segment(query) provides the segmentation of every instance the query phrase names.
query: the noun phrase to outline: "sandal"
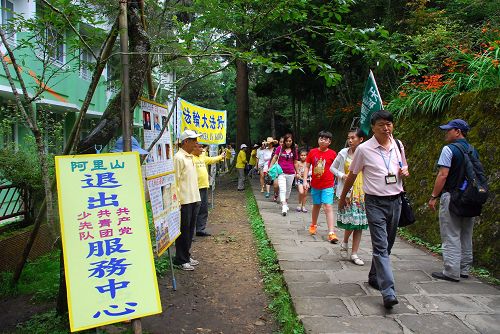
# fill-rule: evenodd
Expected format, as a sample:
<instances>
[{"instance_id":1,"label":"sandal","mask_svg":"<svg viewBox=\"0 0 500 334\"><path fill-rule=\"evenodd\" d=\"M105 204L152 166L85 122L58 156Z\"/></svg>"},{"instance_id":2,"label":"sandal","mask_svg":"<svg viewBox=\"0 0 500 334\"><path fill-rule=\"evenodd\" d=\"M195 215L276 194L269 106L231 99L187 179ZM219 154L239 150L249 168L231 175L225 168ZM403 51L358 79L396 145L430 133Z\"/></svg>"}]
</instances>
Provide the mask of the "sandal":
<instances>
[{"instance_id":1,"label":"sandal","mask_svg":"<svg viewBox=\"0 0 500 334\"><path fill-rule=\"evenodd\" d=\"M351 261L355 264L359 266L363 266L364 264L364 262L359 258L357 254L353 254L352 256L351 254Z\"/></svg>"}]
</instances>

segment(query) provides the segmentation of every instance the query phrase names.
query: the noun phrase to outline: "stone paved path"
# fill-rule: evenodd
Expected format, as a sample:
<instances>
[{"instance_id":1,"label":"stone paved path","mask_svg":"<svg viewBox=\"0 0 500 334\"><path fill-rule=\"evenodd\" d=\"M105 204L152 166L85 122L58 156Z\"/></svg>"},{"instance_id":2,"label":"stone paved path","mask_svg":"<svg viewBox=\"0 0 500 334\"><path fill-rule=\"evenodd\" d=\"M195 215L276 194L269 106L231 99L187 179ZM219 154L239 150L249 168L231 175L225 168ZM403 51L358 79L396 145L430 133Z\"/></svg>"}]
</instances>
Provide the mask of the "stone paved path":
<instances>
[{"instance_id":1,"label":"stone paved path","mask_svg":"<svg viewBox=\"0 0 500 334\"><path fill-rule=\"evenodd\" d=\"M310 213L296 213L297 195L293 190L290 200L290 211L286 217L281 216L281 207L262 195L258 181L254 179L250 182L266 227L266 231L278 255L279 262L299 317L302 321L307 333L437 333L441 334L452 333L500 333L500 289L471 277L458 283L441 281L431 278L431 272L443 269L441 259L415 247L398 238L392 251L391 259L393 267L399 304L391 310L387 310L383 307L381 294L367 284L367 276L371 263L371 247L369 231L364 231L359 255L365 261L365 266L357 266L349 261L340 259L339 246L326 242L327 231L324 213L321 211L317 235L309 236ZM342 230L338 230L337 235L342 239Z\"/></svg>"}]
</instances>

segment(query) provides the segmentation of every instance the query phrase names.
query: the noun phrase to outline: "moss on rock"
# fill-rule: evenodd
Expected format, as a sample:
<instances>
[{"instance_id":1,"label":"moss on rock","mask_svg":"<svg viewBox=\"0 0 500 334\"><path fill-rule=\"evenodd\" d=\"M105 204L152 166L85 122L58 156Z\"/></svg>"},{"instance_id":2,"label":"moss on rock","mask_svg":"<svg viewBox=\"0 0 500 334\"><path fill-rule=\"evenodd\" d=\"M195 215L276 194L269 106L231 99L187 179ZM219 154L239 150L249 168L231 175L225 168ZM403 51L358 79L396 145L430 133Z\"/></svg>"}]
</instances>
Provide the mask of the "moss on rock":
<instances>
[{"instance_id":1,"label":"moss on rock","mask_svg":"<svg viewBox=\"0 0 500 334\"><path fill-rule=\"evenodd\" d=\"M498 210L498 199L500 187L500 136L496 131L500 129L500 89L493 89L484 91L461 94L453 100L449 109L441 116L431 118L425 115L420 116L410 119L400 119L396 125L396 136L401 139L405 146L410 167L411 177L406 180L406 188L413 201L417 219L417 223L409 228L412 233L431 243L441 244L437 212L430 211L427 206L433 187L437 171L437 160L444 143L444 133L437 127L452 119L459 118L466 120L472 128L467 139L477 149L489 180L490 190L490 196L486 204L483 208L482 215L476 219L473 238L474 248L474 265L487 268L495 277L500 278L500 262L497 257L500 252L500 244L499 240L500 228Z\"/></svg>"}]
</instances>

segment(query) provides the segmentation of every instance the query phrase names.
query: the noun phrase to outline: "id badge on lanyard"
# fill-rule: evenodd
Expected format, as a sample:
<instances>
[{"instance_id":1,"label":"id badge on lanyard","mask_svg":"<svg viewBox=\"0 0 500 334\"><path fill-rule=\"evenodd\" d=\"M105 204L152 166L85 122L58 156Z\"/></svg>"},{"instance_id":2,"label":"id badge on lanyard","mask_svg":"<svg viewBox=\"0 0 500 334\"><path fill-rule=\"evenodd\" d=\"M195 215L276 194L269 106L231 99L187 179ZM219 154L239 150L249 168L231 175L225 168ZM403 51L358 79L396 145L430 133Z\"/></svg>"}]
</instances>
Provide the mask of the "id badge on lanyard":
<instances>
[{"instance_id":1,"label":"id badge on lanyard","mask_svg":"<svg viewBox=\"0 0 500 334\"><path fill-rule=\"evenodd\" d=\"M379 147L379 151L381 156L383 160L387 170L387 174L385 177L385 181L386 185L388 185L397 183L397 176L390 171L390 166L392 154L393 150L390 150L389 157L388 161L387 162L381 150Z\"/></svg>"}]
</instances>

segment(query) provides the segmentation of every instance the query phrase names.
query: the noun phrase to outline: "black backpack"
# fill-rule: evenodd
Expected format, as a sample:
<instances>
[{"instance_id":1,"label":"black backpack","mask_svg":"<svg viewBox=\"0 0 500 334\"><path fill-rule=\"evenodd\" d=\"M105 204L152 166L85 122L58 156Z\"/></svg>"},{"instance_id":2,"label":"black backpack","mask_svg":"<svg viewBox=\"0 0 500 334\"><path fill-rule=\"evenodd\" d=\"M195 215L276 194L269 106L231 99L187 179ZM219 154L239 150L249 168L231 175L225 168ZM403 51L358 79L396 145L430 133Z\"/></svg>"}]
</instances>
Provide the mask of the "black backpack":
<instances>
[{"instance_id":1,"label":"black backpack","mask_svg":"<svg viewBox=\"0 0 500 334\"><path fill-rule=\"evenodd\" d=\"M477 157L473 153L474 149L471 144L467 150L463 145L456 143L452 143L452 145L459 149L463 155L463 163L460 169L459 176L459 186L455 189L451 191L451 195L449 207L450 211L459 216L468 217L480 216L482 208L488 197L488 185L483 166Z\"/></svg>"}]
</instances>

